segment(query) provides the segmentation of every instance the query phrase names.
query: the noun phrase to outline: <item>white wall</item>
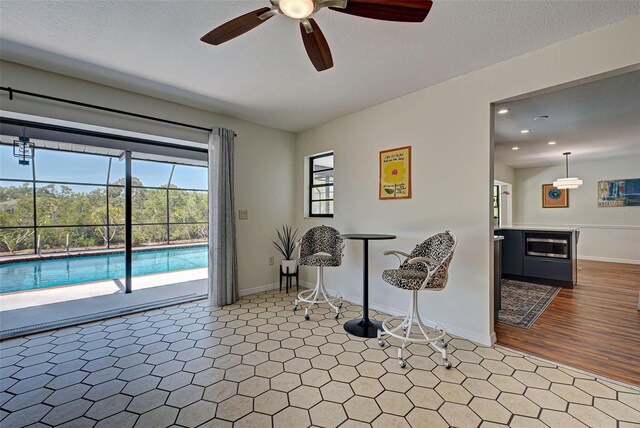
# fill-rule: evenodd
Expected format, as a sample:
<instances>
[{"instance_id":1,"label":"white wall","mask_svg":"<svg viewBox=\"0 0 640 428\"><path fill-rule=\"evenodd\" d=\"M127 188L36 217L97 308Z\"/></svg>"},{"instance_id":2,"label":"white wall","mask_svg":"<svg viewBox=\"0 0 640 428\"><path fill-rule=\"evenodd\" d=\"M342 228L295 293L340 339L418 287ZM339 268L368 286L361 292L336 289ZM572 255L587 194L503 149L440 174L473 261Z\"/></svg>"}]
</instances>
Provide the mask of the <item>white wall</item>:
<instances>
[{"instance_id":1,"label":"white wall","mask_svg":"<svg viewBox=\"0 0 640 428\"><path fill-rule=\"evenodd\" d=\"M96 104L208 127L218 126L233 129L237 132L235 176L236 209L249 209L249 220L237 220L239 270L239 284L241 293L247 293L278 281L277 267L268 265L268 257L276 254L271 244L276 227L283 224L292 224L294 208L292 195L294 187L295 134L261 126L163 100L4 61L0 63L0 82L3 86ZM4 110L132 131L205 143L207 137L205 133L162 124L47 102L16 95L13 101L8 100L7 94L3 92L0 101L0 108Z\"/></svg>"},{"instance_id":2,"label":"white wall","mask_svg":"<svg viewBox=\"0 0 640 428\"><path fill-rule=\"evenodd\" d=\"M640 263L640 207L597 207L597 182L609 179L640 178L640 154L588 162L575 161L575 155L570 161L570 175L579 177L585 183L579 189L569 190L569 208L543 209L541 201L541 185L550 183L566 174L564 165L539 168L519 168L515 170L514 203L514 223L522 225L568 225L580 227L581 233L578 248L578 258L624 262Z\"/></svg>"},{"instance_id":3,"label":"white wall","mask_svg":"<svg viewBox=\"0 0 640 428\"><path fill-rule=\"evenodd\" d=\"M511 195L513 192L513 184L515 180L515 171L512 167L498 161L494 161L494 178L495 184L499 184L501 194L499 203L500 205L500 227L508 227L512 225L513 221L513 200ZM510 194L506 195L502 192L507 192Z\"/></svg>"},{"instance_id":4,"label":"white wall","mask_svg":"<svg viewBox=\"0 0 640 428\"><path fill-rule=\"evenodd\" d=\"M321 223L337 227L342 232L392 233L399 236L395 241L372 242L370 246L370 299L373 305L395 311L405 311L409 294L394 288L381 281L382 270L396 266L393 258L383 258L382 251L391 248L408 250L431 234L448 228L458 235L459 245L451 266L448 289L438 293L425 292L422 305L432 318L439 320L453 333L486 344L492 340L492 328L490 318L492 265L491 187L493 180L492 148L490 142L490 103L616 69L640 63L640 51L632 41L640 39L640 18L635 18L548 47L341 118L299 134L297 150L297 188L296 217L298 226L303 230ZM335 217L331 219L304 219L303 158L327 150L335 150ZM377 194L379 151L411 144L413 157L413 198L408 200L380 201ZM350 240L342 267L327 270L326 283L352 297L362 296L362 243ZM307 271L305 278L310 281L315 274Z\"/></svg>"},{"instance_id":5,"label":"white wall","mask_svg":"<svg viewBox=\"0 0 640 428\"><path fill-rule=\"evenodd\" d=\"M498 161L494 161L494 179L501 181L506 183L513 184L515 179L515 175L514 168Z\"/></svg>"}]
</instances>

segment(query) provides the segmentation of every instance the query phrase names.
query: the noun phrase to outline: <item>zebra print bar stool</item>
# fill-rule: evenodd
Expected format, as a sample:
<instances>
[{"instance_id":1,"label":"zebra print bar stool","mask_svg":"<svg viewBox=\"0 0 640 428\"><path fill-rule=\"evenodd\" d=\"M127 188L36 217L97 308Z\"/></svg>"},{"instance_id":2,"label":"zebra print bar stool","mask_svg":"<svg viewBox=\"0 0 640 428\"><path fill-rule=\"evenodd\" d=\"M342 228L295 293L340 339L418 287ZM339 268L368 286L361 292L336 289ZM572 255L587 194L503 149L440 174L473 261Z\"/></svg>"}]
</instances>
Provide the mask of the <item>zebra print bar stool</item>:
<instances>
[{"instance_id":1,"label":"zebra print bar stool","mask_svg":"<svg viewBox=\"0 0 640 428\"><path fill-rule=\"evenodd\" d=\"M299 308L300 303L306 303L309 305L304 308L305 312L304 320L309 320L309 311L314 305L327 303L335 312L334 318L338 319L342 305L342 296L338 293L330 293L325 287L323 279L323 269L326 267L337 267L341 265L344 242L339 233L336 229L326 226L317 226L307 231L298 242L299 248L299 260L298 264L301 266L313 266L317 267L317 280L316 285L313 289L300 292L294 303L294 314Z\"/></svg>"},{"instance_id":2,"label":"zebra print bar stool","mask_svg":"<svg viewBox=\"0 0 640 428\"><path fill-rule=\"evenodd\" d=\"M401 339L401 345L398 349L398 362L400 367L404 368L406 364L403 358L403 350L408 342L426 343L442 354L442 361L445 368L451 368L451 364L447 358L447 343L445 339L446 331L436 322L431 320L423 319L420 313L418 303L418 292L423 291L440 291L445 288L448 278L448 268L454 253L456 245L456 237L448 231L434 235L415 247L411 254L393 250L384 252L385 255L395 255L401 263L398 269L384 270L382 276L384 281L398 288L412 291L411 302L407 315L403 317L391 317L382 322L383 330L378 330L378 344L384 347L386 335Z\"/></svg>"}]
</instances>

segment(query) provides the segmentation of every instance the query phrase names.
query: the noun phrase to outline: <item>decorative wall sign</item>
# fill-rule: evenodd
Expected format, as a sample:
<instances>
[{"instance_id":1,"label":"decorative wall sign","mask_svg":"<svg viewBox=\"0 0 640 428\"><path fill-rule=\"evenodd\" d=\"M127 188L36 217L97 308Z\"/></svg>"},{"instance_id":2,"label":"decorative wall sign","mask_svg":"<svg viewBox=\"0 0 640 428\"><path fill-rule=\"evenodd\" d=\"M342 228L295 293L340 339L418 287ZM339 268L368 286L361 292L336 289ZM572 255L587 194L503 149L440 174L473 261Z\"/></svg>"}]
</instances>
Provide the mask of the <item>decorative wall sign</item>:
<instances>
[{"instance_id":1,"label":"decorative wall sign","mask_svg":"<svg viewBox=\"0 0 640 428\"><path fill-rule=\"evenodd\" d=\"M408 146L382 151L379 153L379 163L380 167L379 174L379 199L402 199L411 197L411 146Z\"/></svg>"},{"instance_id":2,"label":"decorative wall sign","mask_svg":"<svg viewBox=\"0 0 640 428\"><path fill-rule=\"evenodd\" d=\"M634 179L621 179L615 180L599 181L597 186L598 192L598 207L640 206L640 178Z\"/></svg>"},{"instance_id":3,"label":"decorative wall sign","mask_svg":"<svg viewBox=\"0 0 640 428\"><path fill-rule=\"evenodd\" d=\"M568 189L558 189L553 186L553 184L542 184L542 208L566 208L569 206L568 197Z\"/></svg>"}]
</instances>

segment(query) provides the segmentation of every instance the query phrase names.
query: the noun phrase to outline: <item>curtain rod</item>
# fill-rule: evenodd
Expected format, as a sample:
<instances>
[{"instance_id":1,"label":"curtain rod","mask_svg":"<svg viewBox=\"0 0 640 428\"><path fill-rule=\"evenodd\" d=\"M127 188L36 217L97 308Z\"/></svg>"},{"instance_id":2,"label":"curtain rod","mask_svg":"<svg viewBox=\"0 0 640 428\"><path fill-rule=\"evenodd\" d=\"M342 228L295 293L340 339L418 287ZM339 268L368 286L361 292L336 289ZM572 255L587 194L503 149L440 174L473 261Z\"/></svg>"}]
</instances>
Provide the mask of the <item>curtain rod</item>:
<instances>
[{"instance_id":1,"label":"curtain rod","mask_svg":"<svg viewBox=\"0 0 640 428\"><path fill-rule=\"evenodd\" d=\"M40 94L2 86L0 90L4 91L9 93L9 99L13 101L13 95L17 94L54 101L73 105L88 108L124 115L173 125L207 132L211 132L213 129L194 125L160 118L106 107L67 99ZM233 136L237 136L235 132Z\"/></svg>"}]
</instances>

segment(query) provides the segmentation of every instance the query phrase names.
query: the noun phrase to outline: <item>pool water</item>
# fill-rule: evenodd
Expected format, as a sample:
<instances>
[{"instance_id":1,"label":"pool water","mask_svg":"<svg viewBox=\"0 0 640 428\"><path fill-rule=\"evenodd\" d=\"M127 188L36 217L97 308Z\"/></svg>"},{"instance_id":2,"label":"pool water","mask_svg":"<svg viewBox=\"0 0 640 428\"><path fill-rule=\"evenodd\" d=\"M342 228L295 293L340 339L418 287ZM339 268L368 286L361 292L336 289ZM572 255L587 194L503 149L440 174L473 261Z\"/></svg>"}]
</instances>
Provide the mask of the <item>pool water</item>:
<instances>
[{"instance_id":1,"label":"pool water","mask_svg":"<svg viewBox=\"0 0 640 428\"><path fill-rule=\"evenodd\" d=\"M13 262L0 265L0 294L91 282L107 280L117 278L123 278L125 274L125 259L123 253L88 256ZM156 250L133 252L132 257L132 276L206 267L208 263L208 246L203 246L183 248L171 248Z\"/></svg>"}]
</instances>

